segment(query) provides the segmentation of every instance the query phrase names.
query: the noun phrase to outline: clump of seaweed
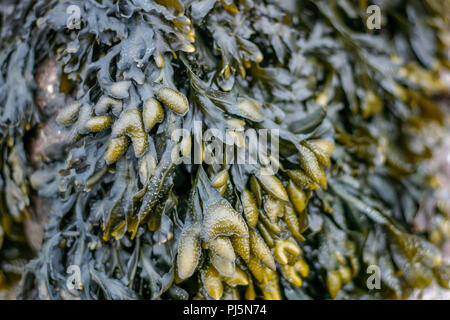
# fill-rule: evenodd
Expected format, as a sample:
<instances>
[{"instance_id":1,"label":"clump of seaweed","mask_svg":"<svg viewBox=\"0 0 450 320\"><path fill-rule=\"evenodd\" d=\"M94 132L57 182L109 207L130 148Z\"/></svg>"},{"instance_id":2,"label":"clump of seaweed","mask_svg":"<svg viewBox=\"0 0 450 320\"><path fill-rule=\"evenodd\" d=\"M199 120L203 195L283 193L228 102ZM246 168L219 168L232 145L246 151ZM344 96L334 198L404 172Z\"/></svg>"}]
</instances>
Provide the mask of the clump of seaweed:
<instances>
[{"instance_id":1,"label":"clump of seaweed","mask_svg":"<svg viewBox=\"0 0 450 320\"><path fill-rule=\"evenodd\" d=\"M52 201L42 246L23 274L18 298L63 299L230 299L405 298L412 288L423 288L435 281L448 288L448 267L444 264L439 248L426 239L427 234L413 234L410 229L425 193L430 194L432 178L426 168L434 146L419 136L426 130L438 130L444 123L444 113L430 100L433 94L449 92L438 76L438 70L450 67L444 52L448 19L441 8L449 3L438 1L379 3L384 16L382 30L369 32L365 24L366 2L211 0L202 1L158 0L48 1L25 0L4 17L0 53L0 110L2 218L1 231L11 237L7 221L25 216L30 205L30 185L38 197ZM279 149L256 155L256 161L247 165L225 160L218 163L208 161L211 152L210 145L197 136L212 128L235 139L226 147L254 158L243 130L278 130ZM61 66L61 92L72 98L49 119L44 118L33 99L35 66L49 56L57 56ZM56 121L55 127L66 134L62 147L63 152L35 166L29 165L23 140L44 121ZM367 289L367 266L380 266L382 290ZM80 28L68 28L68 6L79 8ZM72 287L67 283L71 266L80 267L80 277ZM172 133L182 128L188 134L175 142ZM450 214L434 209L447 222ZM14 26L23 33L12 35ZM197 157L197 162L178 161Z\"/></svg>"}]
</instances>

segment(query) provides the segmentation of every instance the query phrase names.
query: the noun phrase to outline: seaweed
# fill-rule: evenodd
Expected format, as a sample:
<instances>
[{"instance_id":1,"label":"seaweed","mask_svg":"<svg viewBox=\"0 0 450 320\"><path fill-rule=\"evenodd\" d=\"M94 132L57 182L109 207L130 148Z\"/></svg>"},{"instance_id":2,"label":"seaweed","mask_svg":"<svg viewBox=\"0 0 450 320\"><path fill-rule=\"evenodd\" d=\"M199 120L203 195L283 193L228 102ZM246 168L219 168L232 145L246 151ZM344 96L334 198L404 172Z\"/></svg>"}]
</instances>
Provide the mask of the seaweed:
<instances>
[{"instance_id":1,"label":"seaweed","mask_svg":"<svg viewBox=\"0 0 450 320\"><path fill-rule=\"evenodd\" d=\"M421 138L428 127L443 128L446 113L431 100L434 95L448 93L448 88L439 79L439 70L450 67L445 51L448 1L376 1L384 15L382 30L367 30L366 1L155 0L52 1L28 0L1 6L0 82L1 202L0 246L4 233L9 240L26 241L12 231L12 224L19 229L39 197L51 203L41 248L23 270L18 299L241 299L406 298L413 288L423 288L435 281L448 288L448 269L437 246L428 241L431 234L414 232L411 228L425 194L432 195L432 178L426 168L436 142ZM37 67L49 56L58 60L60 91L67 103L50 116L39 107L35 97L40 92L34 77ZM33 164L26 141L42 126L50 122L64 135L59 153ZM369 290L366 283L368 266L380 266L382 290ZM275 132L267 151L255 150L249 130L259 139L267 131ZM449 214L435 201L432 208L435 217L448 222ZM79 9L79 25L69 25L70 7ZM230 151L217 160L215 145ZM73 284L72 270L79 268L79 276ZM235 156L250 160L242 165Z\"/></svg>"}]
</instances>

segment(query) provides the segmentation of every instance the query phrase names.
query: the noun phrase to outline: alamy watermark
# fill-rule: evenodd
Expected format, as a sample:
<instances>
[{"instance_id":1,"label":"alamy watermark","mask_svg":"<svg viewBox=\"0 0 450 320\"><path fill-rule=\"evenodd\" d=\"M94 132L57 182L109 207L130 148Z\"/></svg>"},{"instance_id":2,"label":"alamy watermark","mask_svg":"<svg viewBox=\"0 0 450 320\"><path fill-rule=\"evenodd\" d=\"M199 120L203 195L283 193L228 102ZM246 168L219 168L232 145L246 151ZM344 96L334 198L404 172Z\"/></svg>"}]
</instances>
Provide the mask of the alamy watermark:
<instances>
[{"instance_id":1,"label":"alamy watermark","mask_svg":"<svg viewBox=\"0 0 450 320\"><path fill-rule=\"evenodd\" d=\"M66 25L68 29L81 29L81 10L79 6L75 5L69 5L66 10L66 14L68 15L66 22Z\"/></svg>"},{"instance_id":2,"label":"alamy watermark","mask_svg":"<svg viewBox=\"0 0 450 320\"><path fill-rule=\"evenodd\" d=\"M200 164L204 162L211 165L218 164L240 164L255 165L259 163L265 166L270 170L270 174L276 173L278 169L279 157L279 129L228 129L220 130L216 128L210 128L203 132L201 121L194 121L192 131L181 128L177 129L172 132L171 139L176 143L172 153L172 161L176 164Z\"/></svg>"},{"instance_id":3,"label":"alamy watermark","mask_svg":"<svg viewBox=\"0 0 450 320\"><path fill-rule=\"evenodd\" d=\"M369 30L372 30L377 29L377 30L381 29L381 9L379 6L375 5L371 5L367 7L366 12L368 16L366 21L366 25Z\"/></svg>"},{"instance_id":4,"label":"alamy watermark","mask_svg":"<svg viewBox=\"0 0 450 320\"><path fill-rule=\"evenodd\" d=\"M377 290L381 289L381 271L379 266L375 265L369 265L367 269L367 274L370 274L366 282L366 285L369 290L372 290L377 289Z\"/></svg>"},{"instance_id":5,"label":"alamy watermark","mask_svg":"<svg viewBox=\"0 0 450 320\"><path fill-rule=\"evenodd\" d=\"M79 266L77 265L70 265L65 273L70 274L67 279L66 282L67 289L70 291L81 290L83 289L83 286L81 278L81 270Z\"/></svg>"}]
</instances>

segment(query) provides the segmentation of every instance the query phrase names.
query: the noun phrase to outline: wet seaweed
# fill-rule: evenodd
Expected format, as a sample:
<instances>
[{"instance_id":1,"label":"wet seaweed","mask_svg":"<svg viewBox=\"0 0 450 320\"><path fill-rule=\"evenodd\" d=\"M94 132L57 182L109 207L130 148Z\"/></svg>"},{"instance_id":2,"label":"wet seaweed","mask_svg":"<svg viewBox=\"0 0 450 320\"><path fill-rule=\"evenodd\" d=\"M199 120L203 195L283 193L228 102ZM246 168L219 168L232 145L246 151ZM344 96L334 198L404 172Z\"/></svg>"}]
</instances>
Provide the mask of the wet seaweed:
<instances>
[{"instance_id":1,"label":"wet seaweed","mask_svg":"<svg viewBox=\"0 0 450 320\"><path fill-rule=\"evenodd\" d=\"M23 272L18 298L61 299L300 299L329 298L406 298L412 288L423 288L435 281L448 288L448 267L444 263L437 243L432 244L427 233L415 234L411 228L424 195L432 193L432 179L426 167L434 145L421 135L428 129L444 125L444 112L432 102L431 95L448 93L437 72L450 66L445 53L446 1L378 1L384 15L383 30L366 30L366 1L216 1L142 0L64 1L28 0L2 8L0 59L1 222L0 239L16 240L11 224L20 224L33 206L31 192L51 203L41 249ZM209 145L196 136L212 128L233 138L232 149L252 157L243 129L278 129L279 150L271 149L252 164L209 163ZM60 67L60 90L69 100L50 118L36 104L35 69L46 57L56 57ZM64 152L33 166L23 140L53 116L57 130L68 133L60 146ZM367 290L367 266L379 265L383 290ZM79 9L80 28L68 28L68 5ZM75 287L67 286L71 265L80 267L80 278ZM436 203L432 209L440 221L448 223L449 213ZM181 128L188 134L175 142L172 133ZM198 158L194 165L180 160ZM277 173L270 171L269 163L276 164Z\"/></svg>"}]
</instances>

